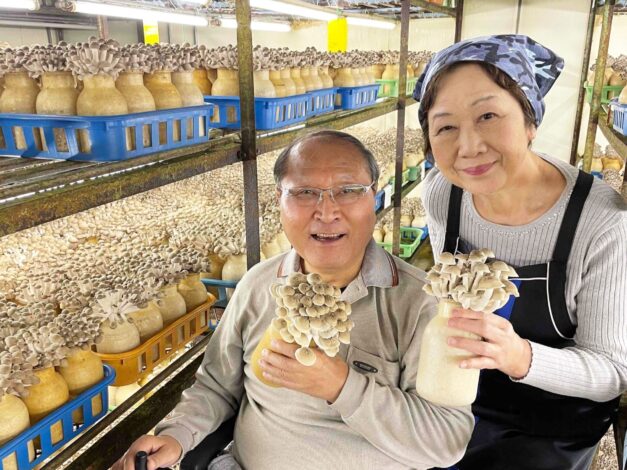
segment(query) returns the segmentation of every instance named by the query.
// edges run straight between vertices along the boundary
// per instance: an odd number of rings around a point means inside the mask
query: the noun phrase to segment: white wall
[[[0,26],[0,42],[7,42],[10,46],[15,47],[25,45],[48,44],[47,31],[43,28],[28,28],[4,26]]]

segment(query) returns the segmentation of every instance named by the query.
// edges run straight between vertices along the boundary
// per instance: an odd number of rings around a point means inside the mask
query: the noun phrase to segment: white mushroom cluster
[[[109,75],[115,80],[123,69],[123,65],[120,61],[121,57],[121,49],[119,43],[111,38],[107,40],[90,37],[86,43],[77,43],[75,49],[71,50],[68,56],[70,67],[76,77],[82,79],[86,76],[105,75]]]
[[[277,283],[271,285],[270,291],[277,304],[276,313],[277,317],[273,319],[272,325],[280,334],[283,340],[289,343],[297,343],[300,347],[295,354],[298,361],[303,365],[310,366],[314,364],[316,359],[315,353],[311,350],[312,342],[325,352],[328,356],[333,357],[339,352],[340,343],[350,344],[350,332],[355,324],[349,318],[351,311],[350,303],[338,299],[341,293],[340,289],[323,282],[318,274],[312,273],[305,275],[301,273],[292,273],[287,279],[284,285]]]
[[[208,57],[207,62],[208,68],[238,70],[238,61],[237,48],[236,46],[228,45],[229,46],[220,47],[208,51],[207,55]]]
[[[518,291],[516,285],[508,279],[518,276],[514,269],[502,261],[496,261],[488,262],[488,258],[493,258],[494,254],[490,249],[472,250],[469,254],[459,254],[455,255],[445,252],[440,255],[438,261],[429,272],[426,279],[429,283],[422,288],[426,293],[441,299],[448,299],[457,302],[467,309],[488,312],[492,312],[504,306],[511,295],[518,297]]]

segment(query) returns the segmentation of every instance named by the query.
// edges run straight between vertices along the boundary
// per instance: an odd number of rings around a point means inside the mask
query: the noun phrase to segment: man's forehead
[[[331,157],[340,164],[347,160],[352,162],[356,159],[363,159],[359,150],[356,146],[339,138],[325,137],[315,137],[298,143],[291,151],[288,159],[288,163],[291,161],[295,163],[302,164],[314,163],[321,158],[327,157]]]

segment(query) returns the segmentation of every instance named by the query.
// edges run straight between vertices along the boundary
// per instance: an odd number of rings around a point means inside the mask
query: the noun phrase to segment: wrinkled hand
[[[295,359],[295,351],[300,347],[296,344],[290,344],[280,340],[273,340],[271,344],[271,350],[263,350],[262,358],[259,362],[263,372],[264,378],[280,386],[307,394],[314,397],[320,398],[332,403],[337,399],[346,381],[348,374],[348,366],[340,357],[331,358],[317,348],[312,348],[316,356],[316,362],[311,366],[304,366]]]
[[[481,336],[483,340],[473,339],[455,336],[449,337],[448,344],[453,347],[463,349],[476,355],[476,357],[463,360],[460,364],[461,368],[491,369],[497,369],[511,377],[517,379],[525,377],[529,370],[531,363],[531,348],[529,342],[518,335],[509,321],[493,313],[480,312],[464,309],[454,309],[448,322],[449,327],[466,331]]]
[[[177,462],[180,457],[182,452],[182,448],[179,442],[175,439],[169,436],[158,436],[144,435],[135,441],[126,453],[110,468],[113,470],[134,470],[135,466],[135,456],[138,451],[145,451],[148,455],[147,470],[155,470],[160,467],[168,467]]]

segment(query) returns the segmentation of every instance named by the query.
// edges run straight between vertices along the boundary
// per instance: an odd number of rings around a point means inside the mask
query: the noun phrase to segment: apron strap
[[[552,259],[553,261],[565,263],[568,261],[577,227],[584,205],[594,180],[593,176],[580,170],[568,203],[559,232]]]
[[[453,253],[455,253],[459,236],[460,221],[461,203],[463,193],[462,189],[452,184],[449,202],[445,240],[443,251]]]

